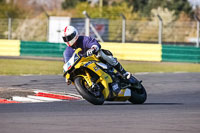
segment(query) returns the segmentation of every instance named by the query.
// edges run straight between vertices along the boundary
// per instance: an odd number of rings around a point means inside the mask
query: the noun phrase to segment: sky
[[[200,0],[188,0],[192,5],[194,9],[195,7],[196,6],[200,6]]]

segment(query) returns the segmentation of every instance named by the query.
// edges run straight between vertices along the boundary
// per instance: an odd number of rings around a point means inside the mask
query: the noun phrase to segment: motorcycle
[[[88,56],[80,55],[81,50],[83,49],[79,48],[78,49],[77,48],[68,62],[64,64],[63,68],[64,70],[64,74],[63,76],[68,80],[69,80],[75,85],[76,89],[83,98],[89,102],[95,105],[101,105],[106,101],[127,101],[127,100],[134,104],[142,104],[146,101],[147,95],[146,91],[143,85],[133,76],[128,80],[123,78],[119,73],[115,71],[113,67],[107,63],[103,62],[98,58],[97,58],[95,54]],[[135,86],[135,82],[139,83],[141,87],[139,89]]]

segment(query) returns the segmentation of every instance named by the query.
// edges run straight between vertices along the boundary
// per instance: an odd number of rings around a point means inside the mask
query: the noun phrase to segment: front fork
[[[107,99],[112,92],[110,92],[109,87],[109,83],[112,83],[112,79],[111,79],[108,77],[109,75],[105,73],[106,74],[103,74],[94,82],[91,80],[92,78],[89,72],[85,70],[85,74],[87,75],[82,77],[85,78],[86,81],[91,88],[95,88],[93,89],[100,92],[104,95],[104,98]],[[102,87],[98,84],[100,83],[102,86]],[[108,78],[107,80],[105,79]],[[99,89],[96,89],[97,88]]]
[[[94,82],[91,80],[92,78],[88,71],[85,70],[85,74],[87,75],[79,75],[82,76],[84,78],[88,85],[88,90],[93,94],[98,97],[99,96],[100,96],[102,90],[101,89],[99,85],[97,84],[101,81],[99,80],[98,80],[95,82]]]

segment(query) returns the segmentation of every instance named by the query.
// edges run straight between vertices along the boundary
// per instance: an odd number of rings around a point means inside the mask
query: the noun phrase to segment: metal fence
[[[0,39],[17,39],[27,41],[46,41],[47,37],[47,19],[15,19],[9,18],[7,19],[0,19]]]
[[[168,23],[159,18],[155,21],[141,21],[121,19],[117,20],[107,20],[107,23],[103,24],[105,30],[103,34],[99,34],[98,25],[94,24],[102,19],[92,19],[86,17],[86,19],[73,19],[72,25],[78,25],[75,23],[82,23],[82,27],[78,29],[80,33],[86,35],[90,35],[92,31],[93,33],[100,41],[111,42],[150,42],[162,44],[169,43],[177,44],[181,42],[182,43],[190,43],[195,45],[199,48],[199,21],[178,22],[174,22]],[[48,18],[42,19],[15,19],[9,18],[7,19],[0,19],[0,39],[18,39],[26,41],[48,41]]]

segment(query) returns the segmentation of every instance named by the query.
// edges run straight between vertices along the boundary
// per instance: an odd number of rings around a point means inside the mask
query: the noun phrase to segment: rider
[[[89,55],[90,57],[93,53],[97,53],[97,57],[102,59],[114,67],[125,79],[129,79],[131,76],[130,72],[125,71],[125,70],[117,60],[110,54],[108,55],[106,51],[101,50],[101,46],[97,41],[96,39],[90,37],[84,36],[79,36],[78,32],[76,28],[72,26],[66,26],[64,30],[64,32],[63,39],[67,46],[68,46],[65,50],[63,54],[64,58],[64,62],[66,63],[72,56],[75,50],[75,49],[80,48],[82,49],[81,54],[86,53],[88,57]],[[69,82],[68,80],[67,82]]]

